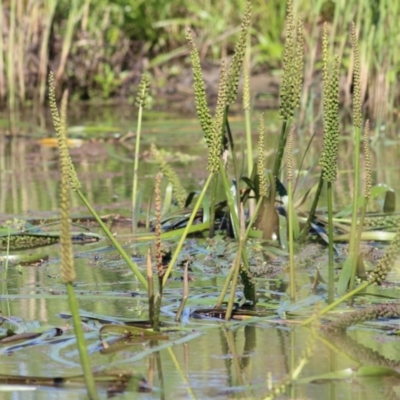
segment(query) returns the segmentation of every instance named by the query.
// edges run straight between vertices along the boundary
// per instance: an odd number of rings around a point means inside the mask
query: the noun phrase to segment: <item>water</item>
[[[376,326],[348,331],[347,338],[338,342],[313,334],[307,329],[270,321],[264,318],[226,323],[209,320],[192,319],[184,326],[174,324],[168,313],[176,310],[182,295],[182,272],[179,268],[166,288],[162,319],[170,324],[170,340],[189,340],[173,346],[164,341],[135,343],[119,352],[103,354],[93,350],[91,360],[95,368],[123,368],[142,375],[153,388],[153,392],[137,394],[134,383],[120,399],[197,398],[265,398],[270,384],[276,384],[292,373],[304,358],[304,351],[313,336],[314,351],[296,383],[280,398],[307,399],[365,398],[370,400],[398,393],[398,378],[385,376],[379,379],[346,376],[343,380],[322,379],[320,375],[365,365],[388,364],[387,358],[397,359],[399,343],[397,336],[388,336]],[[75,139],[71,152],[85,194],[101,215],[119,214],[129,219],[113,226],[113,231],[144,270],[147,244],[135,243],[130,234],[130,214],[134,140],[118,140],[136,127],[130,108],[115,109],[78,109],[70,113],[70,138]],[[58,216],[58,153],[52,142],[44,139],[54,136],[47,115],[23,115],[11,129],[4,123],[4,132],[12,136],[0,136],[0,216],[3,221],[15,218],[32,218],[43,220]],[[147,319],[147,299],[139,284],[105,239],[98,243],[74,247],[77,278],[75,287],[81,309],[106,316]],[[21,331],[33,331],[38,325],[63,327],[66,335],[72,334],[70,323],[57,314],[68,310],[64,287],[60,281],[59,249],[57,245],[15,253],[39,254],[49,259],[39,266],[9,267],[1,301],[2,315],[17,317]],[[151,143],[168,150],[171,162],[181,176],[188,191],[198,190],[208,175],[205,167],[207,151],[197,120],[168,118],[163,114],[150,114],[144,124],[140,168],[140,182],[144,208],[152,192],[157,169],[148,152]],[[80,374],[79,360],[73,343],[46,344],[5,352],[5,344],[0,349],[3,353],[0,374],[28,375],[50,377]],[[213,258],[203,271],[198,260],[190,273],[193,279],[187,311],[214,306],[228,269],[222,261],[213,262]],[[400,149],[397,142],[379,139],[373,146],[374,183],[387,183],[398,193],[398,160]],[[337,208],[349,203],[352,183],[351,142],[349,134],[340,144],[339,178],[335,188]],[[4,399],[51,399],[86,398],[82,388],[41,389],[1,394]],[[271,316],[286,297],[276,290],[268,279],[259,279],[258,284],[265,296],[260,304],[262,310],[271,310]],[[267,144],[273,148],[280,125],[275,112],[267,112]],[[321,150],[321,142],[318,138],[304,159],[301,171],[314,165]],[[72,195],[72,216],[81,218],[83,225],[89,213],[76,196]],[[307,145],[307,131],[295,140],[295,164],[300,167],[302,150]],[[244,134],[244,122],[239,118],[231,122],[236,138],[238,156]],[[315,183],[319,173],[298,180],[299,196]],[[88,321],[88,346],[100,345],[96,331]],[[298,286],[308,286],[308,270],[298,274]],[[384,201],[379,197],[370,208],[378,211]],[[269,151],[267,165],[271,167],[273,151]],[[359,342],[376,353],[357,347]],[[303,380],[313,376],[318,383]],[[351,338],[358,340],[346,347]],[[278,279],[287,279],[283,272]],[[202,240],[197,246],[206,246]]]

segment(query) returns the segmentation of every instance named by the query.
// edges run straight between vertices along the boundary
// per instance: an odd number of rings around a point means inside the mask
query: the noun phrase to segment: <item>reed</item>
[[[3,35],[0,35],[0,103],[1,105],[6,96],[6,85],[5,66],[5,62],[4,58],[5,52],[4,40]],[[0,0],[0,26],[4,26],[3,4],[2,0]]]
[[[45,96],[45,75],[50,66],[57,65],[57,88],[68,83],[76,88],[76,96],[85,95],[97,98],[100,80],[110,79],[109,86],[115,90],[105,90],[106,97],[127,92],[126,85],[135,85],[131,80],[121,81],[122,73],[127,70],[126,56],[131,45],[139,41],[149,48],[150,67],[157,68],[161,63],[169,67],[177,58],[184,56],[184,34],[180,28],[181,24],[190,25],[195,19],[201,42],[200,59],[210,58],[213,62],[221,56],[235,54],[235,29],[230,29],[237,21],[237,8],[246,12],[247,0],[239,0],[236,7],[224,7],[221,3],[206,7],[201,0],[195,0],[186,8],[184,0],[178,0],[172,4],[156,1],[146,4],[145,10],[126,11],[123,4],[102,0],[95,2],[74,0],[68,4],[64,1],[51,0],[29,1],[15,0],[1,3],[3,48],[0,53],[4,60],[4,71],[13,64],[15,77],[14,83],[7,75],[2,87],[0,71],[0,95],[2,89],[4,100],[8,94],[18,99],[38,99],[43,103]],[[331,24],[329,55],[338,54],[344,65],[351,65],[350,54],[345,50],[348,38],[347,27],[354,19],[360,38],[360,48],[362,85],[361,92],[362,101],[368,100],[368,108],[377,126],[381,125],[399,99],[398,90],[393,83],[393,75],[389,71],[397,71],[400,57],[395,50],[399,27],[396,22],[400,15],[400,5],[383,0],[375,7],[375,3],[335,2],[333,9],[326,8],[323,0],[311,3],[301,0],[296,3],[295,11],[302,9],[308,49],[305,59],[305,88],[302,95],[302,116],[311,105],[318,89],[313,83],[318,64],[316,60],[320,35],[321,20]],[[284,50],[279,40],[284,22],[284,2],[273,0],[267,3],[253,2],[253,30],[250,37],[254,51],[250,65],[263,67],[266,62],[269,68],[276,70]],[[349,102],[353,72],[350,67],[345,88],[345,101]],[[113,73],[106,78],[105,64]],[[208,18],[198,18],[207,8]],[[30,58],[38,59],[39,63],[29,63]],[[9,58],[12,47],[15,56]]]
[[[51,33],[52,25],[53,21],[58,0],[46,0],[44,7],[44,15],[46,15],[46,18],[44,22],[44,26],[43,37],[41,41],[39,59],[39,68],[38,72],[39,86],[39,103],[44,104],[46,93],[46,89],[47,79],[48,71],[47,73],[49,58],[49,49]]]
[[[24,26],[23,15],[23,0],[17,0],[16,9],[16,21],[18,25],[16,30],[17,32],[17,40],[16,44],[17,54],[17,69],[16,73],[18,82],[18,91],[20,103],[23,105],[25,102],[26,97],[25,80],[25,58],[26,50],[25,46],[26,42],[25,38],[26,30]]]
[[[63,40],[61,54],[59,64],[55,76],[56,86],[64,74],[67,59],[71,48],[74,30],[76,24],[78,20],[80,13],[79,5],[80,1],[78,0],[72,0],[68,15],[66,30],[63,36]]]
[[[16,0],[11,0],[10,6],[9,27],[9,36],[7,56],[7,72],[8,94],[8,106],[10,110],[14,110],[16,105],[15,74],[15,59],[14,55],[15,49],[15,45],[16,13]]]

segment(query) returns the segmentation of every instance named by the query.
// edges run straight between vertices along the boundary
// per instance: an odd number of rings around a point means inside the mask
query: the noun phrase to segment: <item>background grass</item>
[[[34,1],[11,0],[0,2],[0,16],[3,28],[0,40],[0,105],[12,107],[19,104],[41,103],[45,101],[45,78],[50,68],[55,72],[58,91],[69,88],[77,99],[107,99],[113,97],[132,99],[141,73],[147,69],[155,75],[167,77],[176,72],[177,68],[189,67],[188,54],[185,37],[185,27],[189,26],[195,31],[195,38],[203,62],[216,62],[231,55],[246,1],[236,0],[228,2],[216,2],[209,0],[130,0],[38,0]],[[384,119],[389,106],[396,104],[398,93],[396,82],[400,66],[397,45],[400,35],[400,4],[387,0],[372,0],[361,2],[355,0],[315,1],[298,0],[294,2],[295,14],[303,14],[306,40],[305,88],[302,102],[304,107],[318,95],[320,89],[315,89],[315,70],[319,67],[320,46],[317,42],[321,36],[322,22],[330,21],[331,51],[341,55],[342,76],[341,83],[346,103],[351,100],[352,62],[349,40],[350,22],[355,21],[359,35],[364,99],[377,121]],[[251,73],[265,73],[279,78],[284,40],[283,36],[286,2],[278,0],[253,0],[253,15],[251,35]]]

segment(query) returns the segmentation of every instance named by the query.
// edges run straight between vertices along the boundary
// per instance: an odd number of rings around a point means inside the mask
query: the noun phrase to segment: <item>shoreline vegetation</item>
[[[9,0],[0,5],[0,22],[3,28],[0,38],[0,108],[12,108],[46,104],[48,71],[54,71],[57,97],[67,88],[73,95],[70,101],[85,100],[96,102],[119,98],[133,103],[137,86],[143,72],[150,74],[153,88],[157,94],[181,98],[190,93],[192,88],[189,50],[185,37],[186,27],[191,26],[205,75],[207,93],[215,100],[218,83],[219,60],[232,57],[239,18],[245,7],[245,0],[236,0],[227,4],[215,4],[207,0],[198,0],[188,3],[184,1],[151,0],[144,2],[128,2],[124,0],[46,0],[31,1]],[[353,58],[346,45],[350,40],[348,27],[354,20],[360,42],[362,98],[369,115],[379,124],[392,110],[399,98],[396,82],[400,64],[395,40],[399,33],[400,5],[374,0],[364,3],[354,1],[315,1],[312,5],[303,0],[294,3],[294,11],[303,13],[305,39],[304,88],[301,103],[304,110],[317,99],[320,103],[320,90],[322,78],[318,72],[321,49],[319,42],[324,21],[330,24],[330,55],[338,54],[341,60],[340,70],[341,74],[340,84],[344,105],[350,106],[352,88]],[[281,63],[283,51],[286,2],[253,0],[254,17],[249,42],[251,50],[249,54],[251,75],[267,78],[267,84],[263,81],[253,84],[259,90],[252,94],[258,97],[271,96],[270,106],[278,106],[278,85],[281,79]]]

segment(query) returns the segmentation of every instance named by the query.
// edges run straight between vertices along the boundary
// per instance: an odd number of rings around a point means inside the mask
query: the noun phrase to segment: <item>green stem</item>
[[[247,173],[249,178],[251,177],[253,165],[253,159],[252,144],[251,127],[251,123],[250,112],[247,108],[245,111],[246,132],[247,155],[247,159],[248,169]]]
[[[218,185],[218,174],[213,174],[213,179],[212,184],[211,195],[210,216],[210,221],[209,238],[213,238],[215,233],[215,214],[217,193]]]
[[[63,40],[59,64],[56,74],[55,79],[57,85],[64,73],[67,60],[71,47],[74,32],[74,28],[78,20],[80,0],[71,0],[69,8],[69,12],[65,31],[63,35]]]
[[[234,268],[231,268],[224,283],[224,285],[220,293],[216,306],[216,308],[221,308],[231,280],[234,272]],[[261,195],[257,203],[255,211],[249,223],[245,233],[244,238],[243,240],[246,241],[249,233],[252,228],[254,224],[259,210],[261,206],[263,199]],[[245,250],[243,247],[242,251],[245,252]]]
[[[91,368],[86,345],[83,331],[79,314],[79,309],[72,282],[66,283],[68,298],[69,308],[71,313],[77,342],[77,346],[79,351],[80,359],[84,375],[84,378],[90,400],[96,400],[99,398],[97,392],[93,375]]]
[[[235,237],[239,240],[240,236],[240,226],[238,216],[236,210],[235,203],[229,186],[228,179],[227,175],[221,160],[220,161],[220,171],[227,201],[233,225]],[[249,265],[246,250],[245,252],[245,248],[242,253],[242,258],[245,268],[249,271]],[[238,195],[239,201],[240,203],[240,195]]]
[[[368,199],[366,197],[364,200],[364,204],[362,210],[358,227],[357,235],[354,247],[356,248],[354,249],[358,249],[361,241],[361,237],[363,229],[364,222],[368,203]],[[352,269],[352,272],[350,280],[350,288],[354,287],[356,272],[356,267]],[[359,259],[355,256],[355,260]],[[356,266],[356,260],[354,263],[355,263]]]
[[[239,246],[235,259],[232,270],[233,270],[232,282],[230,295],[227,306],[225,317],[226,320],[230,320],[232,315],[233,307],[235,299],[237,283],[238,278],[240,269],[240,264],[241,256],[244,246],[244,239],[240,239]]]
[[[239,191],[240,175],[238,165],[238,163],[234,149],[234,143],[232,133],[229,122],[228,117],[229,106],[228,105],[225,109],[224,118],[224,125],[226,128],[228,139],[229,145],[230,143],[231,152],[233,167],[234,175],[236,183],[236,202],[237,206],[236,209],[239,210],[240,208],[240,198]]]
[[[308,216],[307,220],[303,229],[300,236],[300,241],[304,241],[306,238],[309,232],[313,218],[314,218],[316,210],[319,200],[323,185],[322,175],[322,171],[320,177],[318,184],[318,185]]]
[[[53,20],[57,4],[57,0],[49,0],[44,4],[46,5],[45,12],[46,17],[44,22],[45,24],[41,44],[39,60],[39,100],[40,106],[44,104],[46,94],[47,72],[49,53],[49,41],[51,33],[52,25]]]
[[[355,289],[350,292],[347,293],[343,296],[326,307],[321,311],[318,313],[313,315],[301,323],[301,325],[307,325],[317,318],[319,318],[343,302],[344,302],[351,298],[356,294],[365,289],[372,283],[368,281],[360,285]]]
[[[137,131],[135,149],[134,169],[133,174],[132,198],[132,229],[135,234],[137,227],[137,214],[136,210],[137,200],[137,187],[138,179],[139,157],[140,144],[141,132],[142,118],[143,108],[139,107],[138,117],[137,124]]]
[[[333,199],[332,182],[327,182],[327,194],[328,216],[328,240],[329,262],[328,269],[329,273],[328,278],[328,304],[331,304],[334,300],[334,258],[333,235]]]
[[[356,253],[358,253],[358,249],[356,249],[357,222],[358,198],[359,187],[360,155],[360,140],[361,130],[358,126],[354,128],[355,140],[355,154],[354,163],[355,167],[354,176],[353,199],[352,216],[352,220],[350,236],[349,251],[349,255],[353,254],[352,275],[355,274],[356,264]],[[350,286],[350,290],[352,290],[354,286]]]
[[[273,169],[273,175],[274,179],[278,177],[281,166],[282,159],[283,157],[286,144],[289,130],[289,120],[284,120],[282,124],[281,132],[278,144],[276,157]]]
[[[165,273],[163,279],[162,285],[165,286],[169,276],[175,264],[179,254],[183,246],[183,244],[192,225],[198,210],[199,210],[202,201],[210,183],[213,178],[213,174],[209,174],[209,175],[201,193],[195,205],[188,222],[183,232],[179,242],[171,260]]]
[[[228,205],[233,225],[235,237],[238,238],[240,237],[240,227],[238,217],[236,210],[235,204],[230,188],[226,171],[223,165],[222,160],[220,160],[220,172]]]
[[[288,182],[288,231],[289,239],[288,237],[289,243],[289,262],[290,280],[289,285],[290,300],[295,302],[296,292],[295,278],[294,261],[294,242],[293,225],[294,227],[293,203],[292,182],[290,179]]]
[[[142,275],[137,266],[131,259],[103,222],[97,213],[83,194],[80,190],[76,190],[77,193],[81,199],[98,223],[103,231],[116,249],[128,265],[132,271],[142,284],[147,292],[148,289],[148,285],[147,281],[143,275]]]

